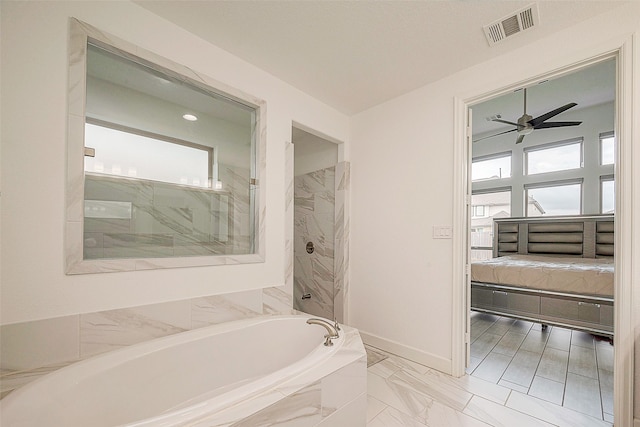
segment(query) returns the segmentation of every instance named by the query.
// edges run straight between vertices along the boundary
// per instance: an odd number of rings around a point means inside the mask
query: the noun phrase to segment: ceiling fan
[[[490,121],[493,121],[516,126],[516,128],[503,132],[477,139],[472,142],[475,142],[500,135],[512,132],[518,132],[518,137],[515,144],[522,143],[525,136],[537,129],[553,128],[558,127],[575,126],[580,125],[582,121],[548,122],[545,121],[577,105],[576,103],[570,103],[534,118],[526,113],[527,89],[524,87],[524,113],[517,121],[517,123],[503,120],[498,116]]]

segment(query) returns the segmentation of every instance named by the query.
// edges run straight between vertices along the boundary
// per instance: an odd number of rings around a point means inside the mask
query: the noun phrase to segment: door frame
[[[454,102],[454,189],[453,218],[454,231],[453,251],[452,362],[452,375],[459,376],[465,375],[467,347],[471,344],[468,329],[470,306],[470,267],[468,260],[469,209],[471,193],[471,185],[469,169],[471,161],[471,130],[467,113],[471,105],[505,94],[517,88],[542,80],[557,77],[606,59],[616,58],[616,111],[614,128],[617,138],[616,171],[615,274],[614,290],[615,294],[614,327],[615,340],[614,359],[614,415],[616,425],[633,425],[634,383],[634,325],[632,284],[640,280],[640,274],[632,268],[634,240],[639,233],[632,235],[633,225],[640,226],[633,216],[633,148],[634,124],[634,73],[638,67],[637,59],[632,56],[637,36],[628,38],[614,48],[576,63],[506,86],[487,91],[480,95],[467,98],[455,97]]]

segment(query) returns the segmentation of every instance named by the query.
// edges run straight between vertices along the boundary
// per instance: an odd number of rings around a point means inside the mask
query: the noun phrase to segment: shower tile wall
[[[104,176],[87,175],[85,181],[85,211],[84,238],[84,259],[170,257],[227,254],[245,254],[250,252],[250,219],[249,170],[237,167],[220,166],[220,178],[225,186],[220,193],[205,189],[189,188],[147,180],[127,179]]]
[[[295,177],[294,188],[294,308],[310,314],[330,319],[334,319],[334,283],[335,279],[334,262],[335,227],[335,184],[336,180],[335,167],[331,167]],[[306,246],[308,242],[312,242],[315,248],[312,254],[307,253]],[[310,298],[302,300],[304,294],[310,294]]]

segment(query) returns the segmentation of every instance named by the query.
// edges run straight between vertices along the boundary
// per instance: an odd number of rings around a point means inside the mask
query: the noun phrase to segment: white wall
[[[341,141],[348,141],[348,118],[266,73],[129,2],[1,2],[2,92],[2,208],[1,324],[5,324],[161,302],[286,284],[285,228],[289,226],[285,214],[285,150],[293,121],[306,124]],[[140,46],[266,101],[267,105],[267,178],[262,188],[267,199],[266,230],[266,262],[252,265],[221,266],[70,276],[65,276],[63,246],[65,184],[68,17],[75,17],[106,32]]]
[[[454,281],[454,240],[432,240],[432,226],[453,226],[454,184],[458,178],[453,175],[464,169],[454,163],[456,125],[455,101],[478,99],[483,95],[616,49],[640,30],[640,3],[624,6],[515,51],[470,68],[353,116],[351,137],[352,181],[350,323],[362,331],[366,340],[402,354],[413,356],[446,371],[451,371],[452,347],[459,336],[453,336],[452,295],[454,287],[463,285]],[[454,238],[466,230],[453,229]],[[634,197],[640,197],[636,188]],[[640,239],[636,230],[635,241]]]

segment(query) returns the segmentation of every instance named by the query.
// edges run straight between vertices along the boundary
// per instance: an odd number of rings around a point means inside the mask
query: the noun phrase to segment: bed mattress
[[[491,284],[495,284],[549,291],[587,295],[613,297],[614,289],[614,268],[613,259],[609,258],[598,259],[523,255],[514,255],[495,258],[489,260],[471,263],[471,281]]]

